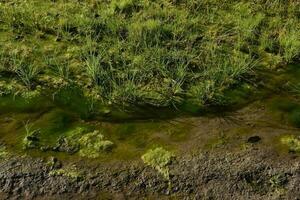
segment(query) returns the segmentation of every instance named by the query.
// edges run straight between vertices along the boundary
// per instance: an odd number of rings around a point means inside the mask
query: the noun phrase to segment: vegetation
[[[97,131],[96,131],[86,134],[79,139],[80,148],[79,155],[85,157],[92,158],[96,158],[100,156],[101,154],[101,152],[105,152],[109,151],[113,148],[114,144],[114,143],[108,140],[105,140],[103,135]]]
[[[62,169],[55,169],[50,171],[49,174],[51,176],[64,176],[68,177],[74,181],[79,181],[83,179],[84,178],[81,172],[79,171],[74,167],[68,167],[70,168]]]
[[[26,135],[24,139],[23,140],[23,148],[25,149],[29,149],[36,148],[40,145],[39,144],[40,139],[39,141],[38,135],[40,131],[37,129],[31,129],[33,128],[33,124],[31,124],[27,121],[28,122],[24,123],[24,127],[26,132]]]
[[[299,153],[300,151],[300,139],[298,137],[291,135],[289,136],[285,136],[281,138],[281,140],[282,144],[287,145],[287,147],[290,149],[288,150],[294,152]]]
[[[197,0],[166,0],[160,1],[138,0],[105,1],[91,0],[87,1],[51,0],[40,1],[34,0],[5,0],[0,2],[0,95],[21,93],[39,88],[44,91],[55,93],[68,85],[74,85],[82,91],[84,96],[98,102],[102,104],[124,106],[140,105],[169,106],[178,106],[187,101],[198,106],[209,104],[225,104],[224,91],[247,81],[249,76],[259,68],[272,68],[299,60],[300,48],[300,22],[299,16],[300,4],[298,0],[282,1],[259,1]],[[69,103],[76,98],[72,97]]]
[[[46,118],[48,125],[44,125],[44,127],[40,129],[33,129],[33,124],[25,123],[25,136],[23,140],[23,149],[39,149],[43,151],[66,152],[64,153],[73,154],[78,153],[80,156],[90,158],[98,158],[101,154],[109,152],[113,149],[114,143],[110,141],[105,139],[103,134],[96,130],[91,132],[91,129],[87,127],[83,127],[79,126],[74,128],[74,127],[68,129],[64,128],[65,124],[63,124],[66,119],[65,118],[64,113],[56,112],[58,113],[50,113]],[[57,118],[51,119],[54,115]],[[55,115],[60,114],[57,116]]]
[[[152,149],[145,153],[142,157],[143,162],[148,165],[152,167],[157,170],[158,170],[159,173],[162,174],[165,179],[169,180],[169,170],[168,166],[171,162],[174,155],[170,152],[160,147],[157,147],[159,148]]]
[[[9,154],[5,146],[0,144],[0,157],[1,159],[6,158]]]

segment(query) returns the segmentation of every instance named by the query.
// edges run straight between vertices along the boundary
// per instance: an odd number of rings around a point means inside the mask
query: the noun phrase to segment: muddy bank
[[[173,198],[198,199],[295,199],[300,196],[300,172],[299,159],[292,156],[283,157],[266,148],[257,147],[253,147],[241,152],[231,153],[225,151],[217,153],[204,153],[181,157],[174,161],[170,167],[171,179],[171,188],[168,190],[168,184],[157,172],[150,168],[144,166],[138,162],[124,164],[104,165],[89,167],[82,163],[79,163],[75,166],[81,171],[82,177],[71,177],[63,175],[49,175],[52,169],[43,161],[30,158],[13,158],[6,161],[1,161],[0,177],[1,199],[64,199],[68,198],[83,199],[96,199],[96,197],[102,199],[140,199],[145,196],[151,199],[169,199]],[[61,166],[64,168],[69,166]]]

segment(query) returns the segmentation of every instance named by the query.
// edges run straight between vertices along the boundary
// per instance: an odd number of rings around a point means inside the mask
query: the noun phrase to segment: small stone
[[[252,136],[248,138],[247,142],[250,143],[256,143],[260,141],[261,139],[261,137],[257,136]]]
[[[58,169],[62,167],[62,163],[55,157],[50,157],[49,162],[48,160],[48,164],[51,168],[52,169]]]

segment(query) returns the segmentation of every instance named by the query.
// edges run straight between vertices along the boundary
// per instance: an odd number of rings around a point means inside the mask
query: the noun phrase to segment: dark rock
[[[261,137],[257,136],[251,136],[253,137],[249,137],[247,141],[249,143],[256,143],[260,141],[261,139]]]
[[[73,143],[68,140],[69,139],[63,138],[59,138],[57,142],[56,146],[52,147],[52,151],[61,152],[65,152],[69,154],[73,154],[79,151],[80,147],[79,149],[79,144],[71,144]]]

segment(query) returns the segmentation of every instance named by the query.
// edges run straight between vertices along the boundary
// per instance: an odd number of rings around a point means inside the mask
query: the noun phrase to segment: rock
[[[62,167],[62,163],[56,158],[52,156],[53,157],[50,157],[49,161],[47,163],[50,167],[52,169],[58,169]]]
[[[250,143],[256,143],[260,141],[261,139],[261,137],[257,136],[252,136],[248,138],[247,142]]]
[[[52,148],[53,151],[61,152],[65,152],[69,154],[73,154],[79,151],[79,144],[74,144],[66,138],[59,138],[55,147]]]

